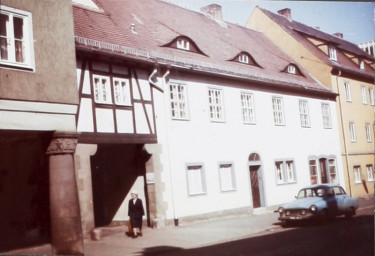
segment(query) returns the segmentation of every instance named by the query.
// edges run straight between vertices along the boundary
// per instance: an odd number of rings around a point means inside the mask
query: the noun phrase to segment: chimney
[[[279,10],[278,13],[279,14],[285,17],[290,20],[292,20],[291,13],[291,9],[289,8],[284,8],[286,9]]]
[[[201,10],[202,12],[207,15],[218,21],[223,21],[222,12],[222,7],[220,5],[216,4],[211,4],[209,5],[201,8]]]
[[[334,33],[333,35],[339,38],[343,39],[343,33],[336,32],[338,33]]]

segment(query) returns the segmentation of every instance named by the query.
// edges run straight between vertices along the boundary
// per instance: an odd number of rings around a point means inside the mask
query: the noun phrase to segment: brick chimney
[[[222,7],[220,5],[216,4],[211,4],[209,5],[201,8],[201,10],[202,12],[207,15],[218,21],[223,21],[222,12]]]
[[[290,20],[292,20],[291,13],[291,9],[289,8],[284,8],[286,9],[279,10],[278,13],[279,14],[285,17]]]
[[[338,33],[334,33],[333,35],[339,38],[343,39],[343,33],[336,32]]]

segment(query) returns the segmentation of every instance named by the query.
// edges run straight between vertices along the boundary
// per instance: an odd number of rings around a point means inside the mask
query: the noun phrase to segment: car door
[[[345,212],[345,201],[347,196],[343,189],[340,188],[342,187],[336,186],[334,188],[335,197],[337,202],[337,211],[339,212],[335,213],[338,215],[346,213]]]

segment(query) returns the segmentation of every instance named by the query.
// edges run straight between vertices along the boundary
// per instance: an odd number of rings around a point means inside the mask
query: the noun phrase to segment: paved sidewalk
[[[157,229],[143,228],[143,236],[134,239],[125,235],[125,231],[127,231],[127,227],[123,226],[101,228],[101,237],[100,241],[84,240],[85,256],[124,256],[149,255],[153,253],[159,253],[161,256],[163,251],[168,251],[175,248],[190,249],[242,239],[263,231],[272,232],[279,225],[273,225],[278,222],[276,214],[269,210],[254,214],[235,217],[229,217],[186,224],[183,224],[177,227],[166,227]],[[7,255],[52,255],[50,244],[41,246],[9,252]]]

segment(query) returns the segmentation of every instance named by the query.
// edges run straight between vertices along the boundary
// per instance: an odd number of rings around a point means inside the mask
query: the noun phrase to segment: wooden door
[[[261,203],[259,185],[259,178],[258,174],[259,166],[250,166],[250,173],[251,187],[253,204],[253,208],[257,208],[261,207]]]

